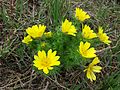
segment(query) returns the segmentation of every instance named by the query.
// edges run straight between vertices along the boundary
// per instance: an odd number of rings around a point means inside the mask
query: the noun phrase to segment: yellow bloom
[[[97,36],[99,37],[100,41],[104,42],[104,43],[109,45],[111,42],[112,41],[108,40],[109,38],[106,33],[103,33],[103,31],[102,27],[99,27],[98,30]]]
[[[91,29],[89,26],[85,25],[82,31],[82,34],[84,38],[91,39],[97,37],[96,33],[92,32],[94,31],[92,30]]]
[[[42,37],[43,34],[46,28],[46,26],[42,25],[36,26],[38,25],[33,25],[32,27],[28,27],[26,30],[26,31],[31,37],[35,38]]]
[[[32,39],[29,35],[25,37],[24,38],[22,41],[24,43],[29,44],[30,41],[31,43]]]
[[[91,61],[93,62],[89,64],[87,68],[88,69],[86,69],[83,71],[87,71],[87,75],[86,75],[88,79],[92,80],[90,81],[96,80],[96,76],[95,76],[94,72],[99,73],[101,72],[102,67],[95,65],[97,64],[101,61],[97,58],[99,57],[97,57],[93,59],[95,60]]]
[[[38,56],[36,55],[34,55],[34,59],[36,60],[32,61],[35,63],[33,65],[39,69],[37,70],[42,70],[43,68],[43,72],[46,74],[48,74],[50,69],[51,71],[53,68],[53,66],[58,65],[56,66],[60,65],[60,61],[57,60],[61,57],[60,56],[56,56],[56,53],[58,52],[54,51],[53,53],[51,49],[50,49],[47,54],[47,57],[45,51],[44,50],[40,51],[38,51]]]
[[[87,14],[88,13],[79,8],[76,8],[75,15],[76,18],[82,22],[86,19],[89,19],[91,17]]]
[[[70,23],[67,19],[63,22],[62,23],[62,32],[65,33],[69,34],[70,35],[76,36],[75,32],[76,33],[77,33],[76,29],[74,25],[73,26],[71,21]]]
[[[48,38],[52,37],[52,32],[51,31],[49,32],[45,32],[44,35]]]
[[[95,55],[96,50],[92,47],[93,48],[88,48],[90,47],[90,43],[86,42],[85,45],[81,40],[80,44],[79,49],[81,55],[86,58],[91,58],[96,57],[96,53]]]

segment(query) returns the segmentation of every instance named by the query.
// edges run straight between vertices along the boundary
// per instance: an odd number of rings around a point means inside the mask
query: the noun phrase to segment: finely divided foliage
[[[107,39],[109,39],[109,38],[103,31],[102,27],[99,27],[97,35],[92,29],[91,29],[89,25],[83,23],[85,23],[84,21],[90,18],[90,15],[86,14],[88,13],[84,11],[80,8],[76,8],[75,12],[75,16],[76,18],[82,26],[82,30],[80,27],[76,27],[76,25],[73,25],[77,22],[70,22],[70,20],[66,19],[65,20],[60,26],[57,26],[57,31],[54,30],[54,31],[45,32],[46,26],[42,25],[33,25],[32,27],[28,27],[26,30],[28,36],[24,38],[22,42],[28,44],[28,46],[32,47],[32,49],[35,49],[35,52],[38,52],[38,55],[34,55],[34,58],[33,65],[36,72],[41,71],[48,75],[52,75],[56,73],[60,73],[59,70],[65,69],[67,70],[69,65],[69,68],[78,67],[80,67],[80,65],[85,67],[87,68],[83,71],[87,72],[86,76],[91,81],[96,80],[95,72],[100,74],[102,67],[100,66],[95,65],[101,62],[96,54],[96,51],[91,42],[95,42],[98,37],[102,43],[103,42],[106,44],[110,44],[111,41]],[[87,66],[86,67],[86,63],[88,63],[88,62],[92,62]],[[81,30],[76,30],[79,28]],[[92,61],[90,60],[93,58],[94,58]],[[83,60],[85,63],[82,63]],[[55,73],[50,73],[53,72]],[[47,51],[47,55],[46,53]]]

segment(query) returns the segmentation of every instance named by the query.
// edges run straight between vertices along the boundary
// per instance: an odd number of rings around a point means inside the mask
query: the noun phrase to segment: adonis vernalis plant
[[[98,41],[98,40],[105,43],[109,45],[111,42],[105,32],[104,34],[103,31],[102,27],[99,27],[98,32],[99,33],[95,33],[95,31],[91,29],[92,28],[83,21],[90,19],[90,15],[86,12],[79,8],[76,8],[75,12],[75,16],[77,20],[78,19],[80,26],[76,25],[76,21],[75,19],[73,23],[72,20],[67,19],[63,20],[60,25],[56,26],[56,28],[55,29],[44,31],[46,30],[46,26],[44,25],[33,25],[32,27],[28,27],[26,30],[28,36],[24,37],[24,38],[22,41],[22,42],[27,44],[32,50],[32,55],[34,52],[33,68],[35,71],[40,73],[41,74],[51,75],[56,74],[62,72],[62,70],[69,70],[72,68],[80,69],[76,67],[83,67],[80,71],[81,72],[83,71],[87,73],[86,75],[89,80],[90,78],[90,81],[96,80],[95,72],[96,73],[100,73],[102,68],[101,66],[97,66],[98,63],[100,63],[100,59],[99,61],[98,56],[96,53],[97,50],[94,42]],[[87,66],[86,65],[87,63],[91,63]],[[85,67],[86,67],[86,69],[82,69]],[[79,27],[82,26],[82,28]],[[38,55],[35,54],[37,53]]]

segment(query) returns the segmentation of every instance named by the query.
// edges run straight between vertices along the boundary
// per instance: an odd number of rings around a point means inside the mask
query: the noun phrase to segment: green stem
[[[83,22],[82,21],[82,31],[84,27]]]

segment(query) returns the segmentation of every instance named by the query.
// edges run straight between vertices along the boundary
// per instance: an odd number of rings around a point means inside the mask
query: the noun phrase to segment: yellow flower
[[[88,13],[79,8],[76,8],[75,15],[76,18],[82,22],[86,19],[89,19],[91,17],[87,14]]]
[[[45,32],[44,35],[48,38],[52,37],[52,32],[51,31],[49,32]]]
[[[24,43],[29,44],[30,41],[31,43],[32,39],[29,35],[25,37],[24,38],[22,41]]]
[[[33,65],[39,69],[37,70],[42,70],[43,68],[43,72],[46,74],[48,74],[50,69],[51,71],[53,68],[53,66],[58,65],[56,66],[60,65],[60,61],[57,60],[61,57],[60,56],[56,56],[56,53],[58,52],[54,51],[53,53],[51,49],[50,49],[47,54],[47,57],[45,51],[44,50],[40,51],[38,51],[38,56],[36,55],[34,55],[34,59],[36,60],[32,61],[35,63]]]
[[[97,37],[96,33],[92,32],[94,31],[92,30],[91,29],[89,26],[85,25],[82,31],[82,34],[84,38],[91,39]]]
[[[97,58],[99,57],[97,57],[93,59],[95,60],[91,61],[93,62],[89,64],[87,68],[87,69],[84,70],[84,72],[87,71],[87,75],[86,73],[87,78],[91,80],[91,81],[96,80],[96,76],[95,76],[94,72],[99,73],[101,72],[102,67],[95,65],[97,64],[101,61]]]
[[[74,25],[73,26],[71,21],[70,23],[66,18],[64,22],[62,22],[62,32],[65,33],[69,34],[70,35],[76,36],[75,32],[76,33],[77,33],[76,29]]]
[[[28,27],[26,30],[26,31],[31,37],[35,38],[42,37],[43,34],[46,28],[46,26],[42,25],[36,26],[38,25],[33,25],[32,27]]]
[[[86,58],[91,58],[96,57],[96,53],[95,55],[96,50],[92,47],[93,48],[88,48],[90,47],[90,43],[86,42],[85,45],[81,40],[80,44],[79,49],[81,55]]]
[[[100,28],[99,26],[97,35],[102,43],[103,41],[104,43],[109,45],[111,42],[112,41],[108,40],[109,38],[106,33],[103,33],[103,30],[101,26]]]

